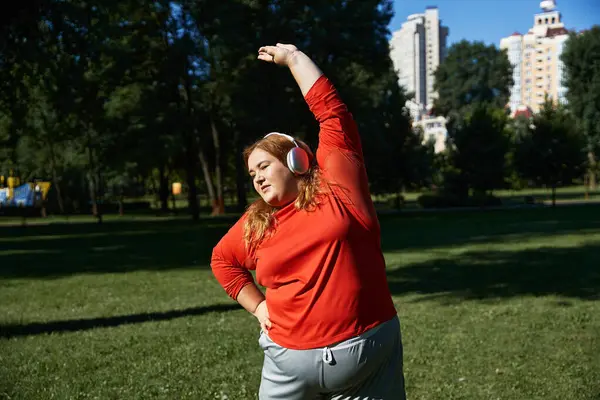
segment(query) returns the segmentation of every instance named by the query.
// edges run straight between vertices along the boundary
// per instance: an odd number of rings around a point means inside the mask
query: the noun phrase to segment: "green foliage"
[[[451,193],[463,199],[467,198],[469,191],[484,192],[503,187],[506,173],[506,154],[508,149],[507,116],[504,108],[507,102],[512,81],[512,69],[505,51],[500,51],[494,46],[487,46],[480,42],[461,41],[450,48],[447,57],[440,65],[435,74],[436,80],[434,88],[440,93],[434,104],[435,113],[447,116],[448,141],[446,154],[436,161],[440,164],[440,179],[445,192]]]
[[[588,141],[588,149],[597,153],[600,149],[600,101],[600,53],[600,26],[597,25],[582,33],[571,33],[565,45],[561,58],[564,64],[564,84],[567,89],[566,97],[568,101],[568,106],[577,120]]]
[[[3,28],[0,50],[0,121],[1,165],[14,165],[25,180],[34,177],[53,181],[53,194],[63,210],[81,208],[76,204],[99,203],[104,195],[112,197],[141,182],[152,182],[166,210],[170,179],[184,179],[193,216],[197,184],[218,198],[226,185],[236,184],[243,193],[247,182],[240,159],[242,147],[270,131],[284,131],[298,136],[315,146],[318,129],[288,71],[256,61],[257,48],[263,44],[293,43],[312,57],[334,82],[357,119],[363,139],[368,169],[377,191],[400,190],[403,186],[422,185],[427,179],[427,156],[418,136],[412,135],[409,118],[403,111],[405,97],[397,83],[388,54],[387,27],[392,16],[392,0],[380,0],[332,2],[324,0],[301,1],[171,1],[110,0],[100,4],[55,0],[40,3],[31,13],[20,15]]]
[[[466,197],[470,190],[484,193],[494,189],[503,187],[506,174],[506,157],[509,146],[509,136],[507,128],[508,117],[503,109],[499,109],[484,103],[473,105],[463,118],[449,126],[448,133],[451,144],[447,150],[447,161],[450,166],[447,170],[444,186],[446,190],[454,193],[460,197]]]
[[[575,178],[581,177],[585,160],[585,137],[577,127],[571,114],[564,106],[556,106],[547,98],[541,110],[528,125],[525,121],[518,121],[514,139],[514,166],[520,177],[538,184],[552,187],[571,184]]]
[[[500,51],[493,45],[487,46],[481,42],[469,42],[464,40],[451,46],[446,57],[435,72],[435,80],[434,89],[438,91],[439,97],[433,102],[436,115],[443,115],[451,117],[465,112],[472,106],[476,107],[480,104],[488,104],[497,108],[504,108],[508,100],[510,92],[510,87],[513,83],[511,66],[505,51]]]

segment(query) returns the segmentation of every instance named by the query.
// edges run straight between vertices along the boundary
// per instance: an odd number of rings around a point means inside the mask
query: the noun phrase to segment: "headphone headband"
[[[300,147],[297,143],[295,139],[291,136],[283,133],[277,132],[272,132],[268,134],[263,137],[266,138],[272,135],[274,135],[281,136],[286,138],[293,143],[296,147]]]

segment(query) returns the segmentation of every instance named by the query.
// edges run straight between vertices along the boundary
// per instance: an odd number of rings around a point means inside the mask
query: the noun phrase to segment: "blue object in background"
[[[34,205],[34,192],[32,189],[30,184],[25,184],[14,188],[13,193],[11,205],[15,206],[19,206],[30,207]]]

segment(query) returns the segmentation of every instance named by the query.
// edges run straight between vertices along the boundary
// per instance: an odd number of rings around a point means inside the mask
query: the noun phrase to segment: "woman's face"
[[[297,197],[299,193],[299,180],[284,164],[271,154],[259,148],[255,148],[250,155],[248,159],[248,168],[255,189],[265,202],[274,207],[281,207],[294,201]]]

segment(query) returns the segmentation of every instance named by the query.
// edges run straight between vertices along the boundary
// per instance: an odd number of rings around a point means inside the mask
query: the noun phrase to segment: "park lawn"
[[[226,296],[212,276],[208,263],[212,247],[234,220],[224,218],[206,219],[196,224],[180,219],[120,219],[99,225],[87,223],[0,227],[0,399],[254,399],[259,384],[262,353],[257,345],[258,323]],[[429,212],[382,216],[382,243],[389,269],[389,283],[402,322],[408,399],[599,399],[600,389],[600,206],[580,206],[474,212]]]

